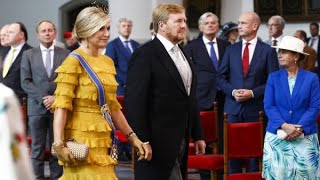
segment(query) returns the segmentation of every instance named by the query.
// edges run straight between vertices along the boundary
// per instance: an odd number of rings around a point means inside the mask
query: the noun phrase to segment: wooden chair
[[[262,167],[263,145],[263,112],[259,112],[259,122],[237,123],[227,123],[227,113],[224,114],[224,180],[261,180],[263,179],[261,175]],[[230,159],[246,159],[249,158],[259,158],[259,172],[242,173],[232,174],[228,174],[228,163]]]
[[[216,154],[218,149],[217,145],[218,141],[218,135],[217,126],[218,116],[217,103],[214,103],[214,107],[213,111],[200,112],[200,117],[202,124],[204,132],[204,135],[207,146],[212,146],[212,152],[211,154],[201,155],[195,155],[194,148],[194,144],[192,143],[189,144],[188,166],[188,168],[194,169],[209,170],[211,171],[211,180],[216,179],[216,171],[218,170],[222,170],[223,168],[223,155],[221,154]]]

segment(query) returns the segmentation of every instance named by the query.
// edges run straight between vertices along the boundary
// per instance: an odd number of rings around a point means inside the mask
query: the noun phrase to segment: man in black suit
[[[20,68],[22,55],[25,50],[32,48],[31,46],[26,43],[28,39],[27,31],[23,23],[19,22],[17,22],[9,25],[7,33],[7,42],[9,45],[11,47],[2,52],[0,59],[3,59],[2,64],[0,71],[0,82],[1,82],[5,85],[13,90],[17,96],[20,102],[21,103],[22,103],[22,99],[27,96],[26,94],[21,87],[20,78]]]
[[[311,22],[313,23],[310,23],[310,30],[311,38],[310,36],[307,40],[307,45],[315,50],[317,53],[316,67],[315,70],[318,75],[320,75],[320,43],[319,28],[319,24],[315,22]]]
[[[160,4],[153,10],[153,20],[155,31],[157,34],[155,38],[134,51],[128,71],[125,101],[126,113],[129,123],[142,141],[147,142],[150,152],[148,155],[148,161],[139,161],[135,163],[135,179],[144,180],[168,180],[181,180],[186,178],[188,142],[190,134],[195,141],[195,149],[197,154],[203,154],[205,150],[205,143],[203,140],[203,135],[196,98],[196,73],[192,62],[185,54],[178,44],[185,36],[186,30],[186,21],[185,10],[182,6],[174,4]]]

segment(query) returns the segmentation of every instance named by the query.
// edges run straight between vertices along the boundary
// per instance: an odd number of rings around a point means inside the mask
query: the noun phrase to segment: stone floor
[[[130,164],[124,163],[120,163],[120,164],[116,166],[116,173],[119,179],[120,180],[133,180],[133,174],[132,170],[130,166]],[[188,180],[200,180],[200,178],[199,174],[189,174],[188,176]],[[46,162],[45,167],[45,176],[47,177],[51,176],[50,175],[48,162]],[[49,179],[51,178],[46,178]]]

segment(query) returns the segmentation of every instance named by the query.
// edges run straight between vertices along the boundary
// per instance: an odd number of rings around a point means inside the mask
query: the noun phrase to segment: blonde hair
[[[92,7],[88,7],[82,10],[81,10],[76,19],[74,27],[72,32],[73,36],[76,40],[80,42],[86,38],[90,37],[91,36],[95,33],[102,27],[106,25],[106,24],[110,22],[110,17],[107,11],[101,7],[97,7],[93,6]]]
[[[159,29],[158,25],[159,21],[166,23],[169,18],[169,15],[172,14],[176,14],[185,12],[185,8],[177,4],[169,4],[163,3],[161,4],[160,4],[154,9],[152,14],[153,22],[154,31],[157,33],[158,33],[158,29]]]

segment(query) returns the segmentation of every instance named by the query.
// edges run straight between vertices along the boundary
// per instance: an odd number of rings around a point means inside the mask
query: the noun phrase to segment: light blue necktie
[[[214,49],[214,43],[216,42],[209,42],[208,44],[211,46],[210,51],[210,56],[213,64],[216,70],[218,70],[219,66],[218,60]]]
[[[51,75],[51,53],[50,55],[51,49],[47,49],[45,50],[46,52],[45,66],[48,77],[52,76]]]

